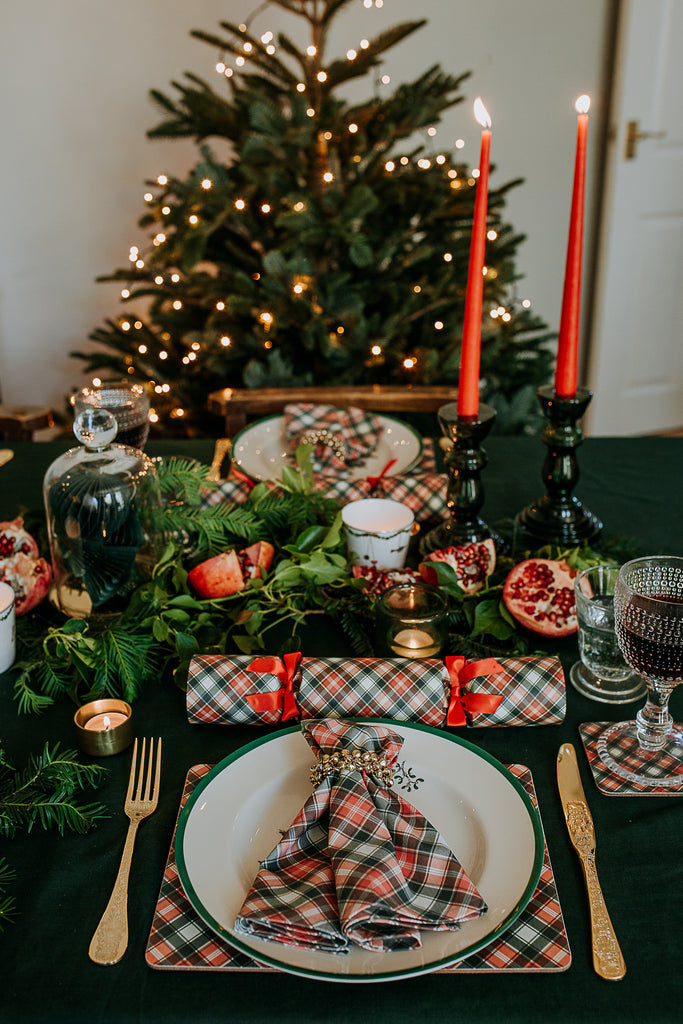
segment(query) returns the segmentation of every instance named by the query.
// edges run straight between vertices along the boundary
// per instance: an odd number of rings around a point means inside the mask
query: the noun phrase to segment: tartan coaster
[[[568,969],[572,958],[547,847],[544,839],[544,861],[537,889],[524,910],[511,927],[486,947],[453,965],[435,973],[470,973],[482,971],[521,971],[560,972]],[[187,899],[180,883],[174,855],[175,830],[145,953],[146,962],[151,968],[166,970],[215,970],[272,971],[221,940],[198,916]],[[203,764],[189,769],[180,805],[181,809],[198,781],[209,771],[211,766]],[[531,774],[528,768],[514,764],[509,770],[522,782],[536,807],[537,803]]]
[[[598,743],[601,731],[614,723],[608,722],[582,723],[578,728],[594,780],[600,792],[609,796],[680,796],[683,792],[683,777],[679,785],[663,787],[657,785],[656,768],[653,768],[653,780],[651,785],[642,784],[621,778],[609,769],[600,758],[598,751]],[[670,756],[663,756],[658,761],[658,766],[662,772],[666,772],[672,763]],[[634,755],[632,759],[633,770],[637,770],[641,765],[638,755]],[[678,756],[683,757],[683,747],[677,745],[675,749]],[[679,730],[683,729],[683,725],[675,722],[675,727]]]

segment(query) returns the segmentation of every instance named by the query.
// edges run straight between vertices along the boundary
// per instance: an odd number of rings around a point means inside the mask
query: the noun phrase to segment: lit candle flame
[[[104,730],[109,730],[111,727],[111,721],[109,717],[110,716],[105,715],[103,723],[103,726]]]
[[[576,111],[580,114],[584,114],[588,112],[590,105],[591,101],[588,95],[584,94],[579,97],[576,101],[575,106]]]
[[[491,128],[491,119],[480,97],[476,97],[474,104],[474,115],[479,124],[484,128]]]

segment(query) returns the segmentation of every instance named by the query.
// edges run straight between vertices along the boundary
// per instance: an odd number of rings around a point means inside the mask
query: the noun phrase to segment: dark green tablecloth
[[[18,919],[1,934],[0,1020],[10,1022],[133,1022],[322,1021],[456,1021],[667,1022],[679,1019],[683,997],[680,926],[683,915],[683,798],[609,798],[599,794],[592,781],[577,733],[578,722],[632,717],[638,705],[611,709],[586,700],[569,687],[567,720],[561,725],[532,728],[465,730],[465,737],[505,763],[521,762],[532,769],[573,955],[572,968],[561,974],[432,975],[400,982],[363,985],[339,985],[274,974],[163,972],[146,967],[144,952],[186,770],[196,762],[215,762],[262,732],[244,727],[190,726],[186,720],[183,693],[163,685],[150,688],[134,707],[137,733],[163,735],[165,748],[160,808],[139,830],[130,884],[130,944],[124,960],[116,967],[97,967],[88,961],[87,948],[114,881],[127,824],[122,810],[130,753],[102,760],[111,771],[97,794],[113,814],[87,837],[35,832],[0,842],[0,851],[17,871]],[[586,441],[580,452],[581,479],[576,492],[605,522],[608,534],[635,537],[642,552],[683,553],[681,468],[683,439],[598,439]],[[598,867],[606,901],[626,959],[628,974],[620,983],[602,981],[592,971],[588,910],[579,864],[566,833],[555,781],[555,758],[562,741],[575,743],[598,837]],[[539,495],[542,446],[533,439],[490,438],[484,515],[490,520],[512,514]],[[48,739],[72,746],[72,708],[62,702],[39,717],[17,717],[9,676],[0,678],[0,739],[10,760],[20,764]],[[16,459],[0,470],[0,518],[14,517],[21,506],[40,505],[42,474],[63,445],[15,445]],[[150,444],[152,455],[174,450],[210,461],[210,442]],[[575,644],[567,640],[560,652],[566,668],[577,658]],[[673,714],[683,718],[683,689],[672,697]],[[313,653],[344,654],[342,650],[309,650]]]

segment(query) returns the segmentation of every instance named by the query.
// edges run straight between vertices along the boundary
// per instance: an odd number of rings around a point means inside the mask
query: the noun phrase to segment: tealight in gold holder
[[[133,740],[132,709],[126,702],[116,699],[100,699],[84,705],[77,710],[74,716],[77,743],[81,751],[95,757],[113,755],[126,749]]]

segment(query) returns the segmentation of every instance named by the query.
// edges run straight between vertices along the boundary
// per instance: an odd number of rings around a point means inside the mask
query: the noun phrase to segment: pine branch
[[[84,803],[75,797],[79,790],[98,784],[105,772],[99,765],[82,765],[74,751],[67,750],[60,754],[58,744],[51,748],[47,743],[42,753],[31,757],[23,770],[13,770],[0,750],[0,835],[10,838],[22,827],[30,832],[37,822],[45,829],[54,828],[61,834],[67,829],[80,833],[90,830],[98,820],[106,815],[105,807],[97,803]]]

